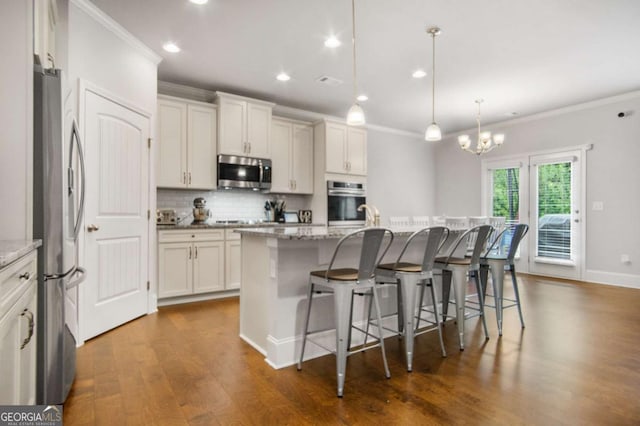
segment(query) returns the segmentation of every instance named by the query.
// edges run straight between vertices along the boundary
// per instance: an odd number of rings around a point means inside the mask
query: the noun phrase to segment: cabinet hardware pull
[[[195,250],[195,259],[199,258],[198,257],[198,250],[196,245]]]
[[[24,273],[20,275],[19,274],[19,279],[29,280],[30,276],[30,273],[28,272],[26,272]]]
[[[191,184],[191,172],[189,172],[188,175],[188,183]]]
[[[98,226],[94,224],[89,224],[91,225],[87,226],[87,231],[90,232],[94,232],[99,230],[100,229],[99,226]]]
[[[188,259],[192,259],[192,249],[193,248],[189,247],[189,255]]]
[[[20,347],[21,350],[29,343],[33,335],[34,331],[34,316],[26,307],[21,314],[21,316],[26,316],[28,320],[29,325],[28,326],[28,335],[24,340]]]
[[[182,179],[183,184],[186,184],[187,183],[186,176],[186,172],[183,172],[183,181]]]

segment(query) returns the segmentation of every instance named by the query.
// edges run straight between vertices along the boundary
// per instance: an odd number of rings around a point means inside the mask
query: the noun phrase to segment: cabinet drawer
[[[6,313],[10,306],[14,304],[23,292],[27,289],[29,284],[37,280],[37,273],[36,250],[7,266],[0,272],[0,318]]]
[[[241,235],[239,233],[233,232],[236,230],[234,229],[226,229],[225,232],[225,238],[227,241],[234,240],[239,240],[241,239]]]
[[[183,242],[206,241],[224,240],[224,229],[217,229],[215,230],[191,230],[169,231],[159,231],[158,243],[171,242]]]

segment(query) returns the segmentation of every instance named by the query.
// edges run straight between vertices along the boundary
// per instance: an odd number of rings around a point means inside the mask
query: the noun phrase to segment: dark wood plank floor
[[[417,337],[413,373],[406,373],[401,341],[394,337],[386,340],[392,378],[385,380],[378,349],[349,357],[344,399],[335,396],[335,357],[327,356],[304,363],[301,373],[294,366],[275,371],[265,363],[261,355],[238,337],[238,298],[161,308],[158,313],[140,318],[92,340],[78,349],[78,375],[64,408],[64,425],[200,425],[409,424],[495,424],[640,425],[640,290],[521,276],[521,290],[527,327],[521,330],[515,308],[506,310],[503,336],[498,338],[494,312],[489,309],[487,317],[491,339],[485,342],[477,319],[469,320],[465,352],[458,351],[455,324],[449,321],[444,328],[448,358],[440,357],[437,335],[431,333]]]

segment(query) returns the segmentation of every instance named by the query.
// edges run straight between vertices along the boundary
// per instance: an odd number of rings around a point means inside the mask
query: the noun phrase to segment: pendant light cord
[[[433,51],[432,60],[432,123],[435,123],[435,67],[435,39],[436,35],[435,32],[431,34],[432,38]]]
[[[357,91],[356,68],[356,29],[355,24],[355,0],[352,0],[352,33],[353,55],[353,94],[354,102],[358,103],[357,102]]]

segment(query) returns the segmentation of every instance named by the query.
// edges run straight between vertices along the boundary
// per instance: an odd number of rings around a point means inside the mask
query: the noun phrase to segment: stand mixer
[[[204,222],[209,218],[211,214],[209,209],[206,206],[206,201],[203,197],[199,197],[194,199],[193,217],[195,222],[199,223]]]

